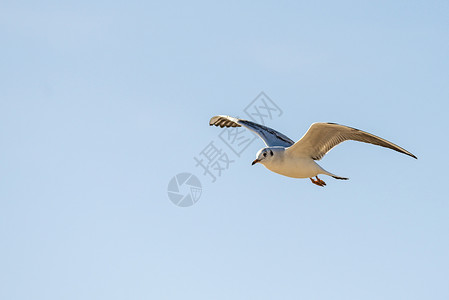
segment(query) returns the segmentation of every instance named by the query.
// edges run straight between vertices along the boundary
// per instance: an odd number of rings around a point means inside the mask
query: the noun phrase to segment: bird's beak
[[[261,161],[257,159],[253,161],[252,164],[253,165]]]

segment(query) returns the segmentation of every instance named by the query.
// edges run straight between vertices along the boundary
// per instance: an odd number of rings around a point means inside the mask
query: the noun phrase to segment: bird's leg
[[[319,186],[324,187],[326,184],[323,180],[319,179],[316,175],[316,179],[318,180],[314,180],[313,178],[309,178],[312,182],[313,183]]]
[[[326,186],[326,183],[322,180],[320,179],[316,176],[315,176],[317,180],[321,185],[322,186]]]
[[[313,179],[314,178],[308,178],[313,182],[311,183],[315,184],[319,186],[322,186],[318,181]]]

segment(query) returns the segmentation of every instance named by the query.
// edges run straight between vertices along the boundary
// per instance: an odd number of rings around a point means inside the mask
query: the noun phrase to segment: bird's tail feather
[[[343,180],[347,180],[350,178],[342,177],[338,176],[323,169],[322,170],[322,174],[324,174],[332,177],[336,179]]]

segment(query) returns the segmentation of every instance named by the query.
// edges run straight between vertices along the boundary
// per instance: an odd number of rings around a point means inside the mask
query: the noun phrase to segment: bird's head
[[[255,163],[260,163],[264,164],[272,159],[273,159],[274,153],[274,149],[270,148],[264,148],[260,150],[259,150],[257,154],[256,153],[256,158],[252,163],[252,165],[257,164]]]

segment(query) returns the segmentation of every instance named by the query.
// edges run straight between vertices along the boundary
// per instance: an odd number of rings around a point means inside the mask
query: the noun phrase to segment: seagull
[[[264,142],[267,147],[263,148],[257,152],[256,157],[252,164],[260,163],[273,172],[289,177],[296,178],[309,178],[311,182],[319,186],[323,187],[327,184],[317,176],[321,174],[330,176],[336,179],[347,180],[348,178],[335,175],[327,171],[315,162],[319,160],[334,147],[344,141],[351,140],[368,143],[388,148],[405,154],[417,159],[415,155],[393,143],[372,134],[350,127],[334,123],[313,123],[303,137],[295,143],[295,142],[283,134],[273,129],[254,122],[223,115],[219,115],[211,118],[209,124],[210,126],[229,127],[244,127],[256,133]]]

